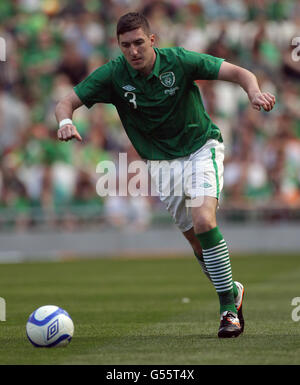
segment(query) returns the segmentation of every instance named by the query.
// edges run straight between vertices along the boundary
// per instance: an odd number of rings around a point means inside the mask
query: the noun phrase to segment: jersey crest
[[[173,72],[165,72],[160,75],[159,78],[162,84],[167,87],[172,87],[174,85],[175,81],[175,76]]]

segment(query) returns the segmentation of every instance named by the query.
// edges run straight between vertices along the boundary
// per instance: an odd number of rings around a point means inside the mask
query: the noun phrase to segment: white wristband
[[[67,118],[68,119],[63,119],[61,122],[60,120],[59,127],[60,128],[65,125],[67,124],[71,124],[71,125],[73,124],[72,120]]]

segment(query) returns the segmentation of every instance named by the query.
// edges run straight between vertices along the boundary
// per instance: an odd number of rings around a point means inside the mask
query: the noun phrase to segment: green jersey
[[[222,142],[222,138],[219,128],[213,123],[205,110],[199,90],[194,81],[201,79],[216,79],[223,59],[186,50],[183,47],[156,49],[156,60],[152,71],[148,76],[144,76],[133,68],[122,55],[97,69],[73,89],[83,103],[89,108],[96,103],[111,103],[115,105],[125,130],[135,149],[143,159],[156,160],[166,160],[186,156],[194,152],[204,145],[208,139],[216,139]]]

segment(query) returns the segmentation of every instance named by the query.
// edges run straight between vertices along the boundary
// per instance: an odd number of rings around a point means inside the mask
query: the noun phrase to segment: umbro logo
[[[132,91],[136,89],[136,88],[130,85],[126,85],[122,87],[124,90],[128,91]]]

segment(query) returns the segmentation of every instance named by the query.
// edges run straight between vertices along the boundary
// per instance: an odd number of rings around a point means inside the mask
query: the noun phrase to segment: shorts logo
[[[159,77],[162,84],[167,87],[172,87],[174,85],[175,81],[175,76],[173,72],[164,72],[166,73],[162,73]]]
[[[49,340],[55,336],[59,331],[59,327],[58,320],[57,318],[55,321],[48,326],[47,333],[47,340]]]

